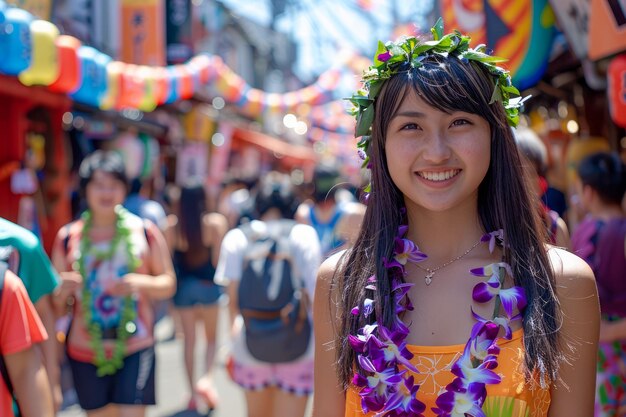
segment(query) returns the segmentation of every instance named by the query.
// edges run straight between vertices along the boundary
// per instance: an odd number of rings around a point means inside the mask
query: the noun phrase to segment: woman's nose
[[[429,139],[426,144],[426,148],[423,153],[423,158],[428,161],[434,163],[440,163],[445,161],[450,158],[451,154],[451,150],[449,146],[445,135],[436,131]]]

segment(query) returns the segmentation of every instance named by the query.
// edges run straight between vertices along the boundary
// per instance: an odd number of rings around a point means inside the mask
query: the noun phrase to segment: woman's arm
[[[225,235],[228,231],[228,221],[226,217],[219,213],[208,213],[203,218],[203,238],[206,245],[212,249],[212,260],[213,265],[217,265],[219,259],[222,241]]]
[[[313,316],[315,343],[315,351],[313,417],[342,417],[345,413],[345,393],[337,377],[336,368],[336,355],[334,343],[336,329],[339,325],[336,310],[338,295],[333,291],[332,280],[342,253],[338,253],[324,262],[319,270],[315,293],[313,308]]]
[[[54,242],[51,257],[51,261],[54,268],[59,273],[60,279],[59,285],[55,289],[52,295],[52,306],[56,315],[61,316],[66,313],[68,300],[75,295],[78,290],[82,287],[82,276],[76,271],[68,271],[67,262],[67,249],[64,242],[66,241],[68,234],[69,227],[62,227],[58,232]],[[49,336],[52,337],[54,333]]]
[[[562,249],[551,249],[550,256],[555,275],[557,287],[557,295],[563,315],[563,324],[560,330],[561,341],[568,362],[561,364],[559,371],[560,380],[555,382],[551,390],[552,399],[548,417],[593,417],[594,407],[597,355],[600,321],[600,310],[596,285],[593,273],[585,261]]]
[[[23,417],[53,417],[55,413],[53,407],[51,392],[48,382],[47,374],[41,360],[40,355],[32,345],[31,347],[16,353],[6,355],[5,359],[7,370],[14,388],[15,394]]]

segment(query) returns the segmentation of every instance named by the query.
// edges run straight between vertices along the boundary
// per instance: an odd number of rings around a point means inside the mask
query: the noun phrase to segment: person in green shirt
[[[60,374],[57,350],[54,311],[52,307],[51,296],[59,281],[58,274],[53,268],[37,237],[30,231],[18,225],[0,217],[0,259],[6,260],[9,265],[9,269],[21,278],[31,301],[35,306],[47,332],[50,336],[41,346],[48,376],[54,400],[55,410],[59,408],[62,401],[62,396],[60,384]]]

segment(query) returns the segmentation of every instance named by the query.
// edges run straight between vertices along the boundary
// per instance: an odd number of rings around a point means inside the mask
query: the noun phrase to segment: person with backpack
[[[62,279],[54,301],[58,312],[71,306],[72,317],[66,340],[66,350],[79,403],[90,417],[124,416],[143,417],[146,406],[155,404],[155,346],[153,301],[173,297],[176,285],[174,271],[165,239],[155,224],[130,213],[121,206],[127,193],[127,182],[123,160],[115,151],[96,151],[83,160],[79,169],[81,195],[86,198],[87,210],[75,221],[60,229],[53,246],[52,260]]]
[[[580,162],[577,170],[579,178],[578,193],[583,207],[589,212],[573,232],[572,243],[574,253],[586,260],[593,270],[596,278],[602,315],[597,376],[595,417],[626,416],[626,408],[626,331],[626,218],[621,206],[626,190],[626,167],[617,153],[602,152],[589,155]]]
[[[39,353],[34,347],[47,339],[47,333],[28,295],[21,279],[9,270],[5,262],[0,261],[0,417],[14,417],[14,398],[19,406],[19,416],[24,417],[53,417],[55,413],[53,404],[52,395],[46,372]]]
[[[297,204],[289,176],[271,171],[260,181],[255,192],[253,220],[229,231],[223,240],[214,281],[228,286],[231,316],[234,320],[232,331],[232,357],[231,378],[244,389],[249,417],[303,416],[313,384],[313,345],[310,316],[310,298],[314,291],[316,275],[321,259],[320,244],[315,229],[308,225],[296,223],[293,219]]]

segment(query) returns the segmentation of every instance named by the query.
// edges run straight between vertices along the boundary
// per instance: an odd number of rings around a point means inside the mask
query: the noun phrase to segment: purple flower
[[[490,277],[495,276],[502,279],[504,278],[504,274],[508,273],[512,278],[513,274],[511,267],[505,262],[499,262],[488,265],[484,267],[476,268],[471,269],[470,271],[473,275],[481,277]]]
[[[488,321],[483,323],[477,323],[473,328],[469,344],[470,350],[470,354],[475,358],[482,361],[490,355],[495,355],[499,354],[500,350],[496,343],[498,334],[500,329],[500,326],[492,322]]]
[[[394,248],[394,259],[403,266],[406,265],[407,261],[414,262],[418,262],[422,261],[428,257],[418,249],[415,243],[408,239],[400,238],[396,238]]]
[[[366,318],[367,317],[373,312],[373,308],[374,300],[373,300],[369,298],[364,299],[363,314]],[[360,310],[359,306],[356,306],[352,308],[351,313],[353,315],[359,315],[360,311]]]
[[[447,391],[439,396],[436,401],[437,407],[432,409],[438,417],[465,417],[468,415],[474,417],[486,417],[482,409],[482,404],[486,395],[484,384],[476,383],[471,383],[467,385],[458,382],[459,377],[447,387]]]
[[[504,245],[504,233],[503,229],[499,229],[499,230],[488,233],[482,236],[481,241],[484,242],[489,242],[489,249],[490,253],[493,253],[497,241]]]
[[[423,417],[423,412],[425,409],[425,404],[420,401],[415,397],[419,389],[419,385],[414,384],[414,377],[411,376],[397,386],[398,390],[391,394],[384,408],[383,412],[395,411],[394,415],[417,417]]]
[[[495,317],[491,320],[486,319],[474,312],[473,308],[471,308],[472,316],[479,322],[474,325],[474,328],[471,334],[474,334],[476,328],[480,327],[483,323],[488,322],[492,322],[496,324],[506,332],[504,338],[508,340],[512,339],[512,330],[510,324],[511,321],[521,318],[521,315],[516,315],[510,319],[506,317]]]
[[[392,56],[391,52],[389,51],[385,51],[387,52],[382,53],[377,56],[377,59],[382,62],[385,62],[389,60]]]
[[[414,372],[419,372],[410,361],[414,356],[406,347],[407,344],[405,339],[407,335],[397,331],[390,331],[383,326],[379,326],[379,336],[385,345],[381,350],[384,356],[385,361],[395,364],[402,364],[408,369]]]
[[[463,355],[454,363],[451,369],[451,372],[465,381],[472,382],[478,382],[484,384],[496,384],[500,382],[500,376],[491,370],[497,367],[497,359],[495,355],[487,355],[478,366],[474,366],[471,353],[471,340],[469,340],[465,347]]]
[[[473,288],[472,297],[476,302],[483,303],[490,301],[491,299],[499,294],[501,288],[501,284],[499,279],[496,275],[492,275],[490,279],[486,282],[480,282]]]

